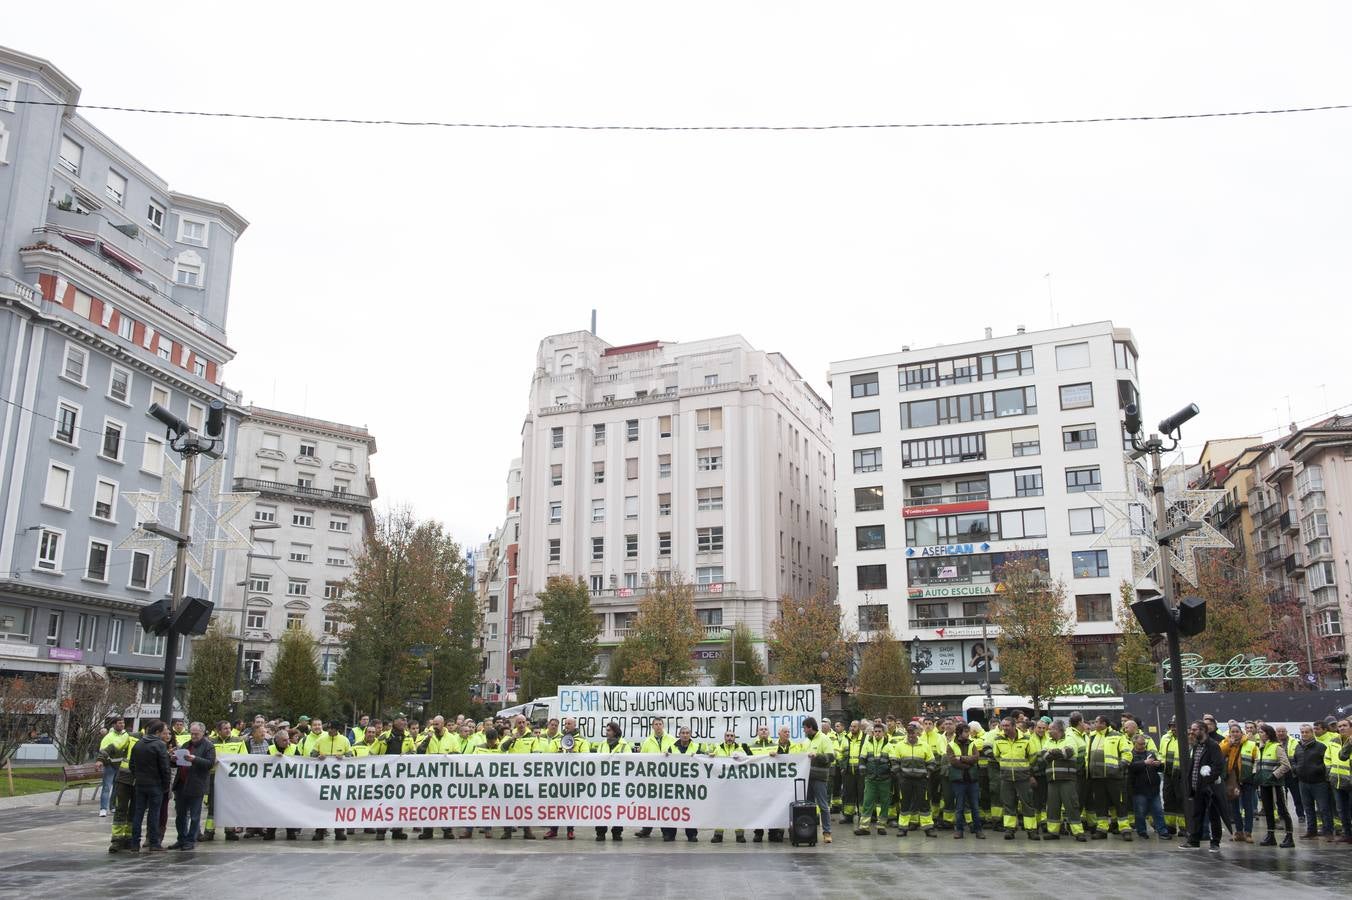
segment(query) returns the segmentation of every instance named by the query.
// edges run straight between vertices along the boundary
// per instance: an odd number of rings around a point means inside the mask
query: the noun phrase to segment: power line
[[[60,424],[59,419],[0,396],[0,401],[39,418],[55,423]],[[142,444],[159,443],[163,445],[164,441],[139,440],[128,436],[125,427],[120,441],[125,444]],[[103,430],[76,425],[73,430],[101,436],[105,435]]]
[[[138,113],[153,115],[234,119],[280,122],[428,128],[473,129],[666,132],[728,132],[741,131],[764,132],[975,128],[1014,127],[1169,121],[1279,115],[1350,110],[1352,104],[1209,112],[1011,120],[845,123],[771,125],[767,124],[692,125],[543,123],[511,122],[467,122],[345,117],[139,107],[103,104],[68,104],[57,101],[11,100],[14,104],[34,106],[55,106],[88,110]]]

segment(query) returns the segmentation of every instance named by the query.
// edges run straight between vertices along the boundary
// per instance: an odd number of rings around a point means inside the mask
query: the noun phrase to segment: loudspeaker
[[[1172,622],[1172,618],[1169,610],[1162,596],[1158,595],[1153,597],[1131,603],[1130,608],[1146,634],[1166,634]]]
[[[1205,601],[1202,597],[1190,596],[1183,598],[1180,602],[1178,610],[1178,618],[1180,635],[1187,637],[1196,636],[1206,629],[1206,610]]]
[[[815,846],[818,839],[818,809],[816,803],[808,800],[795,801],[790,804],[790,841],[793,846]]]
[[[209,625],[211,613],[214,607],[213,603],[204,599],[195,597],[185,597],[173,617],[170,627],[174,632],[184,635],[204,635]]]
[[[169,598],[162,598],[143,607],[138,614],[139,621],[144,631],[157,635],[165,635],[170,629]]]

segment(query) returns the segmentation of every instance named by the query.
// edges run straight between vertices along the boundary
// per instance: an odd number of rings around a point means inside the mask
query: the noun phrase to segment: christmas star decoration
[[[1204,518],[1224,499],[1226,491],[1221,490],[1183,490],[1166,496],[1169,523],[1170,527],[1188,522],[1196,523],[1199,527],[1174,538],[1169,548],[1169,553],[1174,572],[1196,588],[1198,582],[1196,551],[1206,549],[1229,549],[1234,545]]]
[[[1104,530],[1096,536],[1090,545],[1094,547],[1121,546],[1132,546],[1151,539],[1150,527],[1153,523],[1147,504],[1142,496],[1133,492],[1110,493],[1098,492],[1089,492],[1086,496],[1098,504],[1104,511]]]

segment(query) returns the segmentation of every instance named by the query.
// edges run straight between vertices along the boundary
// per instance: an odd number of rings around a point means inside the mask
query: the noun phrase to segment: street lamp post
[[[921,656],[923,648],[920,638],[916,634],[910,643],[911,659],[911,665],[913,672],[913,681],[917,697],[917,711],[918,713],[923,702],[920,681],[920,675],[927,666],[923,661]]]
[[[248,597],[252,575],[252,563],[254,559],[263,559],[276,560],[280,557],[254,553],[251,548],[246,554],[246,569],[244,581],[239,586],[243,587],[240,627],[234,681],[234,692],[242,691],[242,683],[245,651],[248,601]],[[249,525],[250,545],[254,544],[254,536],[257,531],[281,528],[278,523],[255,523]],[[236,705],[232,702],[232,716]]]

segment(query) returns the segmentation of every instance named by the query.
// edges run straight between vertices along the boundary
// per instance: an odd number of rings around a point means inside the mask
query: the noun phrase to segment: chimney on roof
[[[909,352],[910,350],[910,346],[908,345],[903,345],[901,349],[903,353],[904,352]]]
[[[594,307],[591,311],[591,318],[590,333],[595,337],[597,333],[597,312]]]
[[[990,340],[993,336],[993,332],[991,327],[988,326],[984,328],[984,335],[986,340]]]
[[[1017,334],[1021,335],[1025,333],[1025,326],[1019,325],[1016,330]]]

